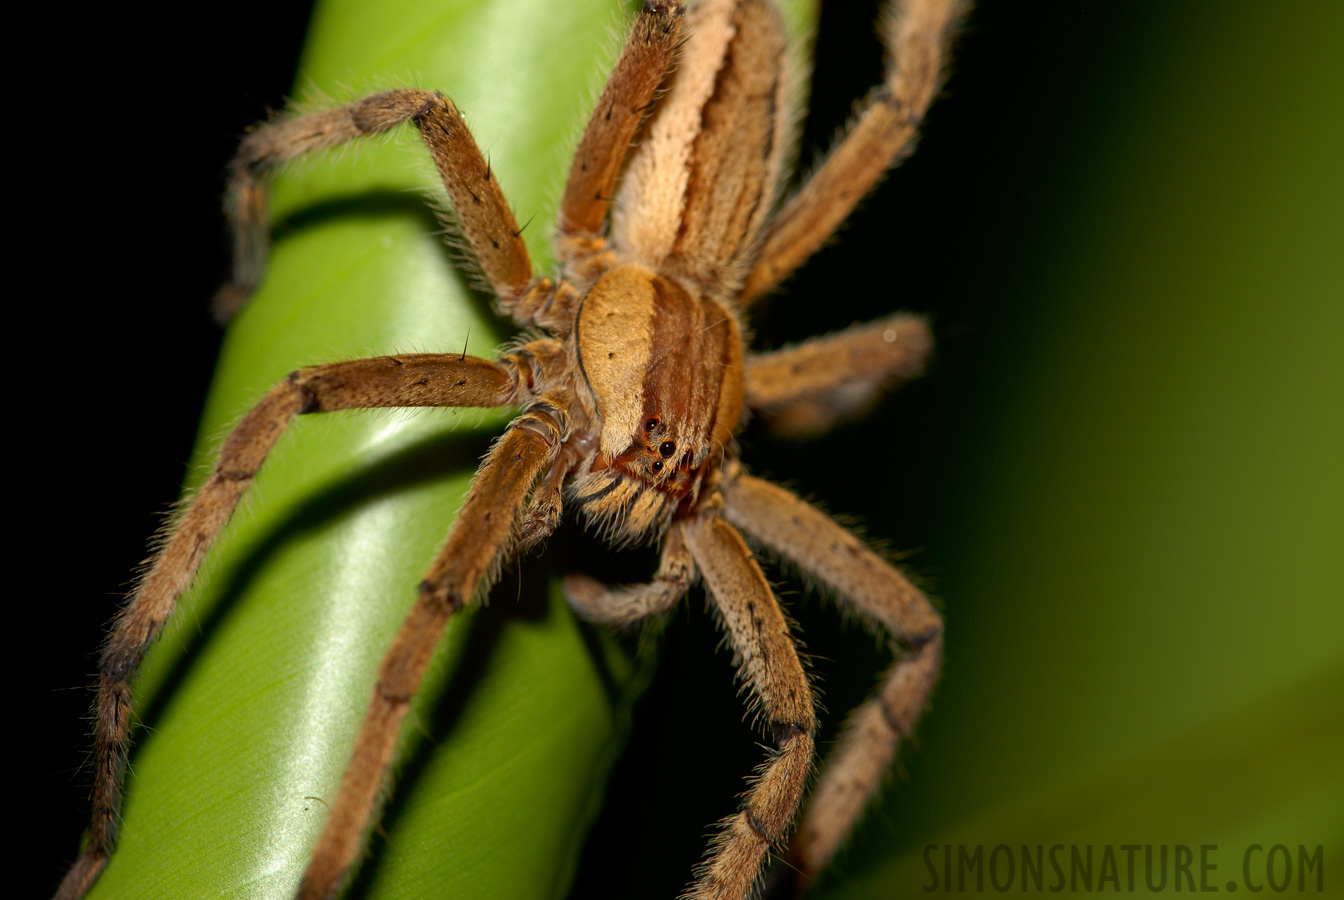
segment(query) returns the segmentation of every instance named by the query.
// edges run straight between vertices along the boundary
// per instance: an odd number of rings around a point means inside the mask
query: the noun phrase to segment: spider
[[[961,13],[958,0],[911,0],[893,7],[882,32],[893,57],[884,82],[866,98],[851,129],[796,195],[778,205],[793,139],[787,33],[772,0],[708,0],[690,5],[649,0],[638,14],[574,155],[554,232],[557,278],[538,276],[499,183],[456,106],[438,91],[386,90],[341,107],[280,117],[246,137],[233,164],[227,208],[235,235],[235,274],[216,302],[227,313],[241,306],[263,278],[268,252],[267,176],[306,154],[404,126],[418,131],[448,191],[455,228],[499,310],[528,331],[494,360],[457,353],[407,353],[330,363],[297,370],[270,390],[224,439],[215,467],[170,530],[103,650],[95,729],[93,818],[89,842],[57,894],[79,898],[98,877],[115,846],[134,680],[142,660],[276,442],[296,416],[338,410],[398,407],[511,407],[519,412],[491,448],[382,665],[346,771],[330,800],[330,813],[297,892],[300,898],[334,897],[350,877],[388,777],[400,729],[450,618],[483,599],[504,561],[538,547],[569,510],[616,545],[655,541],[661,560],[649,584],[614,588],[577,573],[564,581],[574,612],[593,622],[623,627],[670,610],[696,581],[703,581],[754,705],[775,745],[734,814],[724,820],[686,896],[740,898],[754,890],[774,849],[787,846],[789,872],[801,887],[825,866],[857,820],[926,703],[942,656],[942,620],[911,582],[849,532],[790,492],[746,472],[733,439],[749,413],[800,434],[818,431],[863,408],[894,382],[918,374],[932,344],[923,321],[903,313],[777,351],[752,354],[745,346],[749,308],[808,258],[910,144],[941,80],[950,32]],[[746,540],[788,559],[889,635],[897,658],[875,695],[852,714],[796,825],[815,761],[813,696],[785,617]]]

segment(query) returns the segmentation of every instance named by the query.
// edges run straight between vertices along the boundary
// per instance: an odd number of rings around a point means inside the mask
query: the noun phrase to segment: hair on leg
[[[860,110],[814,174],[774,217],[756,261],[739,294],[739,301],[746,306],[775,287],[804,262],[827,240],[887,170],[911,152],[921,123],[943,79],[951,35],[966,5],[962,0],[900,0],[889,5],[880,30],[890,57],[884,82],[868,95]]]
[[[572,608],[584,619],[618,627],[631,625],[645,618],[668,611],[685,595],[696,575],[695,562],[683,539],[680,524],[674,524],[663,539],[660,566],[649,584],[609,587],[585,575],[573,574],[566,576],[563,583],[565,595]]]
[[[380,134],[408,121],[416,124],[448,192],[459,228],[479,267],[480,273],[506,311],[513,300],[532,287],[533,269],[514,216],[490,168],[455,105],[436,91],[404,89],[378,93],[337,108],[278,119],[261,125],[244,138],[232,163],[224,207],[234,238],[234,268],[232,279],[217,294],[213,304],[217,317],[226,318],[240,308],[262,280],[269,252],[269,218],[266,180],[278,167],[315,151],[328,149],[367,135]]]
[[[516,400],[518,371],[510,365],[451,354],[410,354],[333,363],[297,371],[273,388],[233,428],[220,447],[215,468],[167,532],[149,568],[131,598],[119,614],[102,653],[95,711],[90,841],[58,889],[56,897],[66,900],[83,896],[101,872],[116,842],[133,707],[132,686],[145,656],[265,460],[295,415],[361,407],[499,406]]]
[[[536,478],[554,458],[568,431],[547,413],[530,412],[518,418],[487,455],[443,547],[420,585],[417,599],[382,662],[377,681],[351,757],[331,805],[331,811],[298,889],[298,900],[325,900],[334,897],[349,875],[371,825],[410,701],[418,693],[425,669],[451,617],[488,587],[504,558],[510,553],[518,521]]]
[[[685,5],[677,0],[666,2],[647,0],[632,27],[619,58],[604,87],[575,152],[559,212],[557,227],[557,258],[571,260],[606,249],[605,225],[615,186],[634,136],[653,104],[654,97],[669,72],[682,38]]]
[[[771,847],[783,838],[792,822],[812,770],[815,722],[812,693],[782,611],[761,570],[738,532],[725,520],[715,517],[684,523],[683,534],[724,624],[742,678],[751,691],[757,715],[765,718],[778,748],[755,775],[738,814],[725,820],[711,847],[712,856],[701,866],[696,883],[684,895],[695,900],[746,898],[759,878]]]
[[[877,791],[903,738],[909,735],[926,704],[938,674],[942,648],[942,619],[921,592],[896,570],[842,526],[789,491],[758,478],[742,474],[724,480],[724,516],[753,539],[791,561],[834,591],[840,601],[890,633],[898,659],[886,674],[875,696],[850,714],[839,743],[823,765],[819,781],[810,798],[789,852],[802,881],[813,878],[825,867]]]
[[[900,312],[886,318],[769,352],[752,355],[746,360],[745,383],[746,405],[757,415],[766,420],[775,433],[793,437],[804,437],[817,434],[866,411],[883,393],[903,381],[919,375],[932,351],[932,336],[923,317]]]

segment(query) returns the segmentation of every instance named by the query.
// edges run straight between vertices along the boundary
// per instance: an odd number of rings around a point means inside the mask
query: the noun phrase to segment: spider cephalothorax
[[[575,393],[601,424],[598,442],[573,488],[573,496],[590,519],[620,542],[662,532],[673,513],[692,514],[704,474],[719,463],[743,415],[742,342],[734,312],[715,299],[698,296],[670,279],[636,264],[626,264],[605,272],[580,303],[570,344],[577,372]]]
[[[689,897],[743,898],[756,884],[771,850],[789,835],[812,771],[815,722],[812,694],[785,617],[743,536],[789,560],[890,637],[896,660],[875,696],[856,711],[822,775],[788,851],[799,885],[824,867],[861,812],[928,699],[941,657],[941,620],[917,588],[849,532],[792,493],[748,474],[736,457],[734,434],[753,412],[795,432],[817,431],[863,407],[891,383],[919,372],[931,344],[922,320],[903,314],[769,353],[750,353],[744,342],[748,308],[812,254],[912,140],[940,79],[957,0],[895,2],[883,33],[894,60],[845,137],[793,198],[776,208],[792,144],[788,40],[773,0],[705,0],[692,6],[649,0],[638,17],[575,153],[556,226],[557,279],[536,276],[510,207],[456,107],[437,91],[389,90],[339,108],[276,119],[247,136],[234,163],[227,209],[237,236],[235,281],[220,294],[221,309],[237,307],[261,279],[267,255],[266,176],[276,168],[307,153],[408,124],[418,129],[447,188],[457,227],[499,309],[531,333],[494,361],[450,353],[399,354],[301,368],[269,391],[224,440],[215,469],[175,525],[108,642],[103,659],[97,711],[93,821],[89,844],[60,889],[63,897],[81,897],[105,865],[115,843],[134,677],[141,660],[276,441],[295,416],[343,409],[436,406],[515,407],[520,412],[489,452],[409,615],[385,656],[356,745],[298,893],[302,898],[331,898],[348,877],[370,826],[403,720],[449,618],[486,591],[501,562],[549,536],[569,505],[615,544],[659,541],[662,560],[650,584],[613,590],[582,574],[564,581],[571,606],[587,619],[620,626],[670,609],[698,577],[705,585],[776,748],[713,843]]]

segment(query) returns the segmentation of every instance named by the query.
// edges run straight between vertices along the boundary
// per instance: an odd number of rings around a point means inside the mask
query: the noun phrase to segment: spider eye
[[[652,463],[652,470],[656,473],[661,471],[664,466],[663,462],[659,460]]]
[[[674,442],[670,440],[668,440],[659,445],[658,451],[664,458],[671,457],[675,452],[676,446]]]
[[[653,431],[660,425],[660,419],[656,418],[651,418],[646,422],[645,427],[646,431]]]

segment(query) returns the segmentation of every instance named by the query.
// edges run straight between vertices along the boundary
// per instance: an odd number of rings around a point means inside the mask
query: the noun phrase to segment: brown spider
[[[297,895],[304,898],[334,897],[348,877],[370,827],[404,717],[450,617],[485,594],[504,561],[551,535],[566,504],[615,544],[659,539],[661,562],[651,584],[613,589],[578,574],[564,581],[574,611],[591,621],[624,626],[671,609],[698,577],[705,583],[756,705],[776,744],[735,815],[725,820],[687,897],[741,898],[752,892],[771,849],[790,833],[814,763],[813,697],[782,611],[743,537],[791,561],[891,636],[898,657],[876,695],[852,714],[787,850],[800,885],[822,869],[856,821],[922,710],[937,674],[942,642],[941,619],[915,587],[849,532],[789,492],[744,472],[733,439],[749,411],[793,432],[815,432],[864,407],[891,383],[919,372],[931,345],[921,320],[901,314],[771,353],[748,353],[743,338],[748,307],[805,261],[912,142],[940,81],[959,0],[905,0],[886,20],[883,35],[894,57],[884,82],[869,95],[848,133],[796,195],[775,211],[792,146],[787,38],[772,0],[705,0],[692,6],[650,0],[640,12],[579,144],[564,192],[555,239],[559,278],[536,277],[512,211],[456,107],[436,91],[404,89],[375,94],[340,108],[277,119],[246,137],[235,160],[227,207],[237,237],[235,277],[218,298],[225,312],[240,305],[262,278],[268,253],[267,174],[290,159],[408,123],[417,127],[446,186],[459,232],[501,311],[535,333],[495,361],[454,353],[401,354],[326,364],[296,371],[269,392],[224,439],[214,471],[176,522],[104,650],[97,708],[93,818],[90,840],[57,895],[81,897],[101,872],[115,844],[134,678],[144,656],[265,459],[295,415],[385,407],[517,407],[522,410],[491,449],[406,621],[387,652],[355,748]]]

